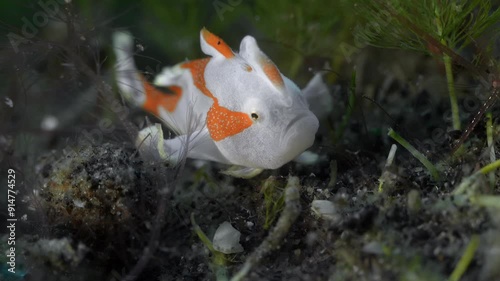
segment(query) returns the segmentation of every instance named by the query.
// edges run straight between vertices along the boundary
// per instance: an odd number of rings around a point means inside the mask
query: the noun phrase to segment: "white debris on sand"
[[[229,222],[226,221],[220,224],[215,233],[213,240],[213,245],[214,249],[225,254],[231,254],[243,252],[243,246],[239,243],[240,239],[241,233],[232,226]]]

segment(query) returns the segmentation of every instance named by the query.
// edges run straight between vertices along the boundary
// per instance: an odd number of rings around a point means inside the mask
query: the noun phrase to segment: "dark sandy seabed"
[[[100,47],[90,44],[93,35],[102,38],[110,35],[91,33],[85,42],[68,40],[65,46],[74,52],[36,40],[15,54],[8,47],[1,52],[2,96],[12,100],[13,108],[4,103],[0,104],[1,198],[6,194],[7,171],[10,167],[16,171],[16,274],[9,274],[6,255],[0,256],[2,280],[121,280],[147,255],[137,280],[222,280],[235,274],[251,254],[268,236],[285,206],[283,194],[290,176],[298,177],[300,191],[298,216],[277,247],[262,255],[245,280],[447,280],[456,268],[468,245],[476,245],[472,260],[460,280],[500,280],[500,217],[498,208],[482,206],[471,201],[467,195],[452,193],[462,181],[490,162],[485,121],[481,121],[464,144],[462,152],[455,157],[450,156],[453,144],[462,134],[450,129],[449,110],[443,64],[432,57],[412,52],[366,48],[359,53],[355,63],[357,100],[341,138],[335,138],[348,109],[348,98],[353,64],[342,69],[340,75],[327,74],[328,85],[334,100],[334,111],[323,120],[312,150],[322,156],[315,165],[303,165],[292,162],[277,170],[267,171],[249,180],[232,178],[219,173],[226,166],[189,160],[179,167],[170,167],[139,155],[133,144],[133,133],[144,124],[144,112],[125,106],[114,88],[96,89],[101,81],[112,88],[111,59],[103,60],[110,52],[108,39],[103,39]],[[219,225],[226,220],[242,233],[240,242],[244,249],[241,253],[223,255],[211,253],[195,233],[191,215],[210,240]],[[392,166],[384,167],[393,141],[386,133],[391,126],[439,167],[441,179],[433,179],[426,168],[404,148],[399,146]],[[464,126],[470,121],[481,105],[481,100],[473,95],[478,85],[466,71],[457,71],[456,80],[462,94],[459,99]],[[496,177],[478,176],[471,181],[467,194],[499,194],[498,171]],[[330,200],[334,208],[326,217],[311,210],[313,200]],[[39,125],[50,113],[60,122],[54,131]],[[82,71],[83,65],[94,71],[96,57],[101,60],[101,72],[90,76]],[[6,233],[1,237],[1,253],[8,249]],[[2,198],[1,221],[7,221],[8,214]],[[493,124],[498,124],[498,105],[492,108]],[[304,70],[303,81],[312,75]],[[312,63],[321,62],[321,58],[315,57]],[[441,134],[433,139],[437,129]],[[385,182],[379,190],[380,179]],[[154,249],[150,255],[145,248]]]

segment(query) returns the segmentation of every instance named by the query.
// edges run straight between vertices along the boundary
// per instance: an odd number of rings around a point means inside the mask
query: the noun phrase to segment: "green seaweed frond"
[[[349,92],[348,102],[345,114],[343,115],[341,123],[336,131],[336,133],[333,140],[334,143],[338,143],[338,141],[343,138],[342,137],[348,125],[351,120],[352,115],[354,111],[354,106],[355,108],[357,100],[356,97],[356,71],[353,71],[351,77]]]
[[[405,0],[375,1],[363,0],[356,4],[359,12],[366,19],[366,25],[356,27],[356,36],[358,43],[380,47],[389,48],[408,49],[442,56],[445,67],[448,84],[450,102],[452,113],[453,129],[461,130],[461,125],[458,102],[455,89],[453,71],[453,62],[450,54],[442,52],[443,47],[452,50],[460,50],[475,41],[500,20],[500,9],[493,10],[490,1],[480,0],[463,1],[449,0],[431,0],[417,1]],[[490,40],[490,45],[496,40]],[[492,32],[496,36],[497,32]]]
[[[225,254],[216,250],[213,246],[213,244],[200,227],[195,220],[194,213],[191,213],[190,220],[193,227],[194,232],[205,246],[209,250],[212,255],[211,268],[215,275],[217,280],[223,281],[228,280],[227,266],[228,260]]]
[[[471,238],[471,239],[457,265],[453,271],[449,279],[451,281],[459,281],[469,266],[472,260],[479,245],[479,236],[474,234]]]
[[[455,201],[459,203],[463,203],[469,201],[473,204],[483,207],[490,208],[500,208],[500,196],[496,195],[491,195],[485,194],[485,181],[486,177],[485,176],[495,171],[500,168],[500,160],[496,160],[496,161],[485,166],[476,172],[469,176],[464,178],[461,182],[455,189],[452,194],[455,196]]]
[[[391,128],[389,131],[388,135],[396,141],[406,149],[425,166],[433,178],[435,180],[439,180],[440,178],[438,169],[420,152],[407,141],[397,133]]]
[[[264,229],[268,229],[273,223],[277,217],[284,207],[284,194],[283,189],[279,186],[279,182],[274,177],[270,177],[266,179],[262,187],[261,192],[264,197],[265,219],[264,225]]]
[[[356,5],[357,10],[366,21],[366,26],[359,26],[356,30],[356,36],[358,40],[367,44],[381,47],[407,49],[428,52],[432,52],[424,38],[420,34],[416,34],[410,24],[418,28],[439,41],[444,40],[446,45],[452,48],[460,49],[468,45],[483,34],[496,23],[500,20],[500,9],[493,10],[490,1],[480,0],[459,1],[453,0],[427,0],[419,1],[401,0],[379,1],[361,0]],[[397,12],[397,16],[392,14]]]

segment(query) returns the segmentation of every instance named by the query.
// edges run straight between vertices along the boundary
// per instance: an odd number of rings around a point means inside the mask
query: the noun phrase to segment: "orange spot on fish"
[[[267,58],[266,58],[261,61],[262,67],[263,70],[265,74],[273,84],[279,87],[280,87],[284,86],[284,82],[280,73],[278,69],[274,64],[274,63]]]
[[[182,88],[174,85],[167,88],[171,91],[171,93],[167,93],[160,90],[156,88],[148,82],[142,76],[143,85],[145,92],[146,99],[143,105],[144,109],[154,114],[155,115],[159,115],[159,108],[162,107],[170,112],[174,112],[182,95]]]
[[[203,28],[201,32],[203,37],[208,44],[214,48],[226,58],[230,58],[234,57],[234,54],[229,46],[220,38],[216,35],[212,33],[205,28]]]
[[[206,59],[201,59],[187,62],[182,64],[181,67],[184,68],[189,69],[191,73],[193,80],[194,85],[204,94],[209,97],[213,99],[214,99],[214,97],[210,91],[206,88],[206,85],[204,75],[204,71],[206,67],[206,66],[210,60],[210,58],[204,58]]]
[[[249,116],[245,113],[241,112],[232,111],[215,103],[209,110],[207,114],[207,127],[213,140],[215,141],[219,141],[231,136],[235,135],[241,132],[252,125],[253,123]]]
[[[218,99],[214,96],[206,86],[206,82],[204,76],[204,71],[206,66],[210,59],[210,58],[192,61],[182,64],[181,67],[189,69],[193,78],[194,85],[205,95],[209,97],[214,101],[211,107],[207,113],[206,123],[211,137],[214,141],[219,141],[231,136],[236,135],[252,125],[253,123],[251,119],[246,113],[233,111],[219,105]]]

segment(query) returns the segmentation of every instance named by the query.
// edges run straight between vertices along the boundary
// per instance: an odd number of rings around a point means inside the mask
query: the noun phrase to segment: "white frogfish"
[[[204,28],[200,32],[201,50],[210,57],[183,62],[172,67],[167,67],[150,83],[137,71],[133,58],[134,45],[132,36],[125,32],[118,32],[113,35],[113,44],[116,57],[115,72],[118,88],[122,96],[130,102],[157,116],[177,135],[173,138],[164,139],[160,124],[156,124],[142,130],[137,138],[137,145],[141,151],[153,153],[163,159],[175,164],[185,157],[234,165],[225,172],[237,177],[251,177],[259,173],[264,169],[277,169],[297,157],[313,144],[319,124],[318,119],[309,108],[308,99],[317,98],[318,94],[329,95],[328,91],[318,73],[302,92],[296,84],[282,74],[275,65],[259,48],[253,36],[244,37],[240,45],[239,52],[235,52],[220,38]]]

